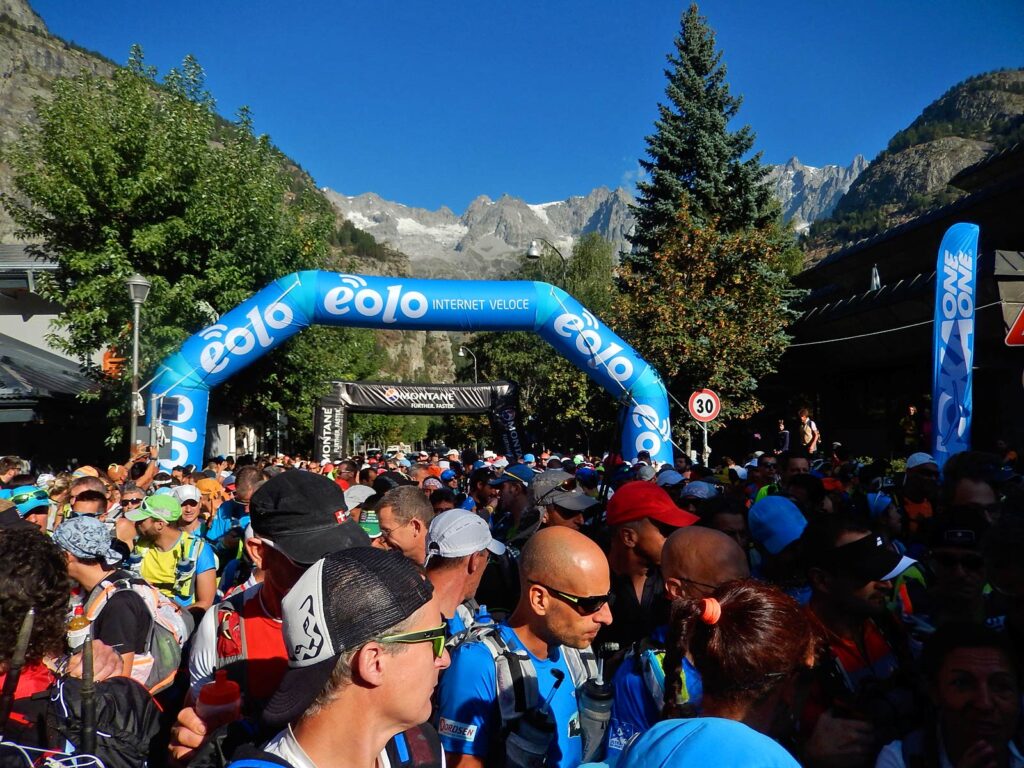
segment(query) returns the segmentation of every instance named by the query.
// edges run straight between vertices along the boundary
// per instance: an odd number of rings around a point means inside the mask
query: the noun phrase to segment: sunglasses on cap
[[[431,641],[434,659],[439,659],[443,655],[448,637],[448,629],[447,624],[443,624],[438,627],[426,630],[404,633],[376,638],[378,642],[386,643],[390,642],[408,644],[416,644]]]
[[[576,488],[576,477],[570,477],[560,483],[560,484],[549,489],[536,501],[539,506],[547,497],[556,492],[573,492]]]
[[[558,590],[542,583],[534,581],[532,583],[543,588],[556,597],[573,606],[577,613],[584,616],[596,613],[607,604],[611,605],[614,599],[614,594],[610,592],[604,595],[588,596],[580,596]]]
[[[23,504],[31,500],[49,500],[49,496],[48,491],[41,489],[13,495],[10,497],[10,501],[16,505]]]

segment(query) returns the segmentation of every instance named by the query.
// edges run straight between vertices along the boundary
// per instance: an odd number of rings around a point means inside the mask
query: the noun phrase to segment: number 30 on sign
[[[711,422],[719,415],[721,407],[720,399],[716,393],[708,389],[702,389],[694,392],[689,396],[688,407],[691,416],[696,420],[703,423]]]

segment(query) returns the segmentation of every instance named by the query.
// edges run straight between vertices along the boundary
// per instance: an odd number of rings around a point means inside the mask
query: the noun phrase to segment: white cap
[[[492,459],[496,458],[496,454],[490,450],[485,450],[482,455],[483,459],[487,460],[488,459]]]
[[[186,501],[192,501],[199,502],[201,499],[201,494],[199,490],[196,486],[188,484],[175,487],[171,489],[171,494],[180,504]]]
[[[452,509],[441,513],[431,521],[426,538],[427,562],[434,555],[449,558],[464,557],[486,549],[497,555],[505,554],[506,546],[492,537],[487,522],[472,511],[461,509]]]

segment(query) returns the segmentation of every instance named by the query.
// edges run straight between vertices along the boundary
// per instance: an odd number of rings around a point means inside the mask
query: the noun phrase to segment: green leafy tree
[[[648,157],[639,162],[650,178],[638,183],[637,203],[633,208],[638,224],[631,238],[635,249],[625,260],[638,265],[647,264],[676,224],[676,215],[685,196],[688,201],[690,219],[699,227],[714,219],[721,230],[730,231],[770,223],[779,216],[778,205],[764,181],[768,170],[761,165],[759,154],[745,159],[753,146],[755,136],[748,125],[731,132],[728,125],[737,114],[742,100],[730,94],[721,52],[716,49],[714,32],[694,4],[682,15],[680,32],[675,41],[675,51],[667,56],[667,103],[659,104],[655,132],[646,138]]]
[[[749,417],[761,408],[754,393],[760,379],[773,371],[789,340],[784,328],[795,316],[788,306],[794,296],[785,271],[787,249],[771,225],[741,232],[722,232],[713,219],[705,226],[697,226],[684,204],[677,217],[677,225],[665,235],[661,247],[651,257],[650,270],[626,264],[621,274],[622,292],[617,301],[617,315],[626,338],[632,339],[643,356],[660,372],[670,392],[684,403],[690,391],[702,387],[712,388],[722,396],[722,417]]]
[[[33,250],[56,260],[58,269],[39,281],[40,293],[63,307],[49,339],[54,346],[78,358],[105,388],[116,414],[127,407],[127,375],[116,381],[104,378],[91,361],[106,346],[129,352],[132,310],[124,280],[137,271],[152,281],[152,291],[142,309],[142,376],[186,338],[281,275],[326,264],[335,227],[334,212],[306,175],[291,169],[266,136],[255,136],[248,111],[242,110],[233,124],[218,117],[199,65],[191,56],[159,82],[135,46],[126,65],[107,78],[88,73],[56,81],[50,98],[37,101],[37,119],[2,155],[14,173],[14,191],[1,200]],[[215,393],[211,412],[226,411],[241,418],[261,419],[283,409],[296,430],[309,432],[308,412],[331,378],[366,367],[359,362],[372,353],[372,338],[368,332],[323,330],[292,340],[242,374],[244,385]],[[121,429],[114,427],[108,440],[117,441]]]

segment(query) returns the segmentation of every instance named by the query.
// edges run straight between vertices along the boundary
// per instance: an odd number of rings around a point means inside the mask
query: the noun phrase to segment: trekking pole
[[[81,708],[82,716],[80,745],[77,752],[81,754],[94,755],[96,750],[96,713],[93,644],[91,631],[85,640],[83,648],[83,670],[81,690]]]
[[[29,608],[24,617],[17,636],[14,650],[0,694],[0,734],[6,739],[7,735],[6,728],[12,711],[15,694],[25,660],[33,626],[35,613],[34,608]]]

